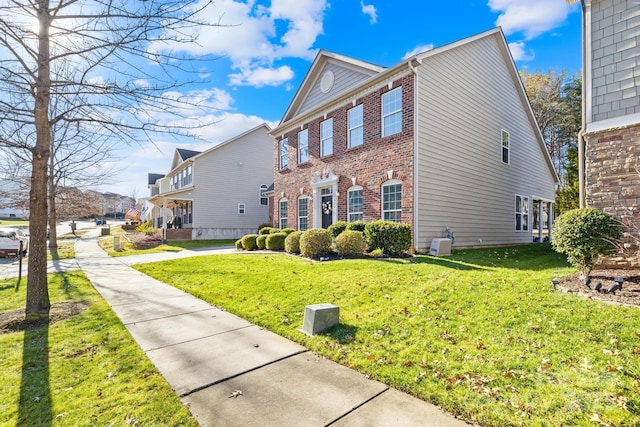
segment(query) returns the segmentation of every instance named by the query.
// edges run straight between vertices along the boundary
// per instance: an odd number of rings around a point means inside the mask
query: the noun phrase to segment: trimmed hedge
[[[301,231],[295,231],[287,236],[285,240],[285,246],[284,248],[287,253],[294,254],[300,254],[300,237],[305,232]]]
[[[274,228],[269,226],[267,226],[259,229],[258,234],[261,235],[266,235],[271,234],[276,232],[278,231]]]
[[[300,251],[303,256],[311,258],[317,258],[329,254],[331,250],[332,236],[328,230],[320,228],[314,228],[304,232],[300,238]]]
[[[244,249],[241,238],[240,240],[239,238],[235,243],[235,246],[237,250],[242,250]]]
[[[366,226],[366,222],[362,221],[363,220],[359,220],[347,224],[346,230],[350,230],[359,231],[363,233],[364,233]]]
[[[250,234],[246,235],[241,238],[241,242],[243,246],[246,250],[255,250],[257,249],[257,245],[256,240],[258,236],[258,234]]]
[[[285,241],[287,234],[282,232],[267,235],[266,240],[266,249],[280,251],[284,250],[285,245]]]
[[[346,228],[348,224],[347,222],[343,221],[336,221],[336,222],[332,224],[327,228],[330,233],[331,233],[333,238],[335,238],[339,236]]]
[[[410,225],[386,220],[379,220],[374,222],[368,223],[366,225],[364,234],[370,249],[381,249],[386,255],[399,255],[408,251],[411,249],[411,229]]]
[[[260,250],[262,250],[266,249],[266,243],[267,237],[271,234],[260,234],[262,235],[258,235],[258,236],[256,239],[257,248]]]
[[[337,251],[340,256],[355,256],[363,254],[367,246],[366,240],[362,232],[353,230],[345,230],[335,238],[335,242]]]
[[[595,265],[599,256],[615,252],[616,248],[623,233],[623,226],[610,215],[594,208],[583,208],[569,211],[560,215],[553,225],[552,234],[552,246],[557,252],[565,254],[570,264],[579,269],[583,274],[588,275]]]
[[[294,228],[284,228],[279,231],[281,233],[285,233],[283,234],[288,235],[296,231]]]

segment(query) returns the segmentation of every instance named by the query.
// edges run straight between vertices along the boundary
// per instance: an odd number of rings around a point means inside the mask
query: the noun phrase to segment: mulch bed
[[[559,278],[558,290],[576,294],[586,298],[606,302],[635,306],[640,306],[640,270],[593,270],[589,276],[589,280],[585,280],[581,278],[579,273]],[[615,278],[623,278],[622,289],[608,292],[611,287],[616,284]],[[598,284],[600,284],[600,290],[596,290]]]
[[[50,324],[63,320],[75,315],[79,314],[88,308],[89,303],[82,301],[66,301],[52,304],[50,310],[48,319],[25,320],[25,310],[23,309],[0,313],[0,334],[4,334],[35,329]]]

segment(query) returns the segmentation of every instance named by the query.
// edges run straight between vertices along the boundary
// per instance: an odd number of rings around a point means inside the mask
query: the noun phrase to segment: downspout
[[[418,210],[419,210],[417,194],[418,194],[418,142],[418,115],[419,111],[418,104],[419,80],[417,70],[413,63],[415,61],[419,67],[423,62],[415,56],[407,61],[408,66],[411,70],[414,76],[414,121],[414,133],[413,174],[413,248],[415,252],[418,247],[418,231],[419,219]]]
[[[581,0],[582,14],[582,82],[581,86],[582,98],[582,111],[581,128],[578,134],[578,157],[579,193],[579,207],[582,208],[586,207],[585,196],[585,151],[586,141],[584,135],[586,131],[587,109],[587,96],[586,85],[591,83],[586,81],[586,67],[590,65],[586,62],[587,39],[587,17],[585,0]]]

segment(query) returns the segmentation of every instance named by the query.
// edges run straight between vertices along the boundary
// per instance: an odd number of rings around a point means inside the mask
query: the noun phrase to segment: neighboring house
[[[12,218],[26,219],[29,217],[28,202],[28,191],[22,190],[20,185],[16,182],[6,179],[0,180],[0,218]]]
[[[640,198],[640,2],[620,0],[582,0],[581,4],[583,9],[583,125],[580,149],[580,166],[584,158],[584,168],[581,172],[581,206],[595,207],[615,216],[628,226],[637,236],[640,226],[638,221]],[[575,3],[579,0],[569,0],[568,3]]]
[[[156,206],[151,213],[151,217],[157,227],[181,228],[180,238],[203,239],[228,239],[239,238],[245,234],[256,232],[259,225],[269,221],[268,197],[264,194],[273,181],[273,167],[270,160],[273,155],[273,142],[268,133],[270,129],[265,123],[203,152],[179,149],[175,152],[170,172],[163,176],[158,174],[150,174],[150,196],[148,200]]]
[[[454,43],[413,56],[390,68],[385,68],[326,51],[319,52],[278,127],[270,133],[275,139],[274,226],[300,229],[327,227],[338,220],[349,221],[386,219],[412,225],[414,249],[428,251],[432,239],[453,233],[455,247],[532,242],[535,236],[547,237],[558,178],[546,149],[501,29],[495,29]]]

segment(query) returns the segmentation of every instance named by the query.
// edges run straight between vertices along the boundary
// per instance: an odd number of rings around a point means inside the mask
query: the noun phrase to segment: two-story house
[[[202,152],[176,148],[170,170],[167,174],[149,174],[150,202],[157,206],[152,210],[151,219],[157,227],[169,229],[168,238],[205,239],[236,239],[246,234],[255,233],[259,225],[269,222],[269,209],[266,191],[273,182],[273,167],[269,160],[273,154],[273,141],[269,134],[270,129],[265,123]]]
[[[302,229],[328,226],[338,220],[349,221],[386,219],[412,225],[414,249],[427,251],[432,240],[453,232],[455,247],[532,242],[535,236],[548,238],[556,186],[558,180],[501,29],[494,29],[475,36],[413,56],[388,69],[328,51],[319,52],[280,123],[271,133],[275,140],[275,166],[273,220],[275,226]]]
[[[632,247],[640,228],[639,213],[640,197],[640,3],[636,1],[618,0],[567,0],[568,4],[580,1],[583,11],[583,124],[579,148],[581,189],[581,206],[595,207],[611,214],[621,220],[636,237],[628,242]]]

